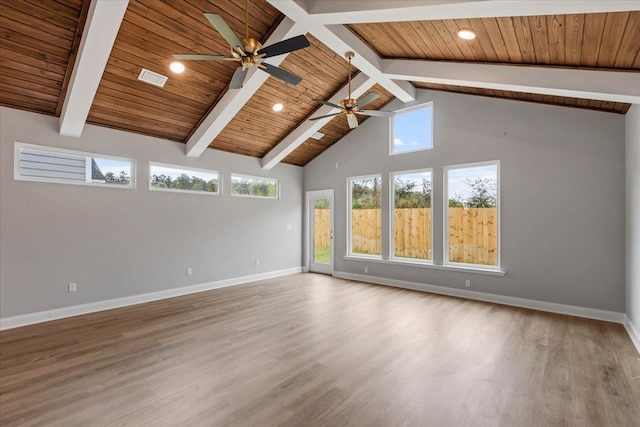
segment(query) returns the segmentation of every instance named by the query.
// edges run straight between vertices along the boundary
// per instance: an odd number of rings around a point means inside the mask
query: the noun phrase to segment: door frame
[[[303,254],[304,258],[304,271],[309,273],[314,253],[313,248],[313,239],[310,233],[311,231],[310,218],[312,211],[310,204],[312,200],[323,198],[329,199],[331,208],[330,217],[330,243],[330,262],[328,274],[333,274],[334,270],[334,261],[335,243],[334,234],[335,222],[334,218],[335,214],[335,206],[334,189],[327,189],[323,190],[316,190],[306,191],[304,217],[304,235],[307,243],[304,245],[305,253]]]

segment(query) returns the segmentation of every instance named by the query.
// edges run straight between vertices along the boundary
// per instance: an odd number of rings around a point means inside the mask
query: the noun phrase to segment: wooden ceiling
[[[87,11],[88,2],[83,6],[83,0],[67,0],[60,2],[52,0],[13,0],[2,2],[0,9],[0,104],[7,106],[50,115],[59,115],[79,43]]]
[[[204,17],[204,12],[219,13],[237,34],[244,34],[244,0],[130,0],[129,4],[88,117],[89,123],[185,142],[226,92],[236,64],[211,61],[188,61],[185,74],[172,74],[168,69],[173,53],[226,54],[229,46]],[[448,20],[348,25],[350,29],[382,57],[580,68],[640,72],[640,12],[615,13]],[[91,0],[12,0],[3,2],[0,11],[0,105],[59,116]],[[328,99],[347,82],[348,71],[345,59],[308,34],[311,47],[289,54],[280,66],[302,77],[302,83],[294,87],[270,76],[225,128],[209,145],[213,148],[261,158],[319,108],[313,98]],[[626,104],[416,82],[415,87],[624,113],[630,106]],[[321,140],[309,139],[283,160],[287,163],[303,166],[350,131],[343,116],[337,116],[319,131],[325,135]],[[265,0],[249,0],[250,36],[264,42],[284,17]],[[142,67],[170,77],[163,89],[137,80]],[[382,96],[369,107],[379,109],[393,98],[381,85],[372,89]],[[473,29],[479,37],[472,41],[463,41],[456,36],[461,28]],[[279,101],[285,105],[284,110],[277,113],[270,108]]]
[[[529,65],[640,71],[640,11],[611,13],[444,20],[348,25],[350,29],[382,57],[393,58],[502,63]],[[519,94],[479,89],[427,84],[414,84],[420,87],[538,102],[542,102],[542,96],[531,94]],[[584,102],[565,97],[544,97],[545,103],[581,107]],[[591,102],[589,108],[613,112],[626,112],[627,107],[613,107],[607,103]],[[477,35],[476,40],[466,41],[459,38],[456,33],[462,29],[472,29]]]

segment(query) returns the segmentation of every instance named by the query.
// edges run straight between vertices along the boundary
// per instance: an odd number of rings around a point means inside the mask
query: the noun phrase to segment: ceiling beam
[[[269,77],[269,74],[253,66],[249,71],[242,88],[235,90],[228,90],[204,119],[188,140],[186,144],[186,156],[191,157],[199,157],[211,143],[266,81]],[[307,32],[305,28],[286,17],[278,26],[264,44],[265,47],[288,38],[304,34]],[[279,66],[289,54],[283,54],[265,61],[272,65]]]
[[[271,169],[280,162],[326,124],[335,117],[329,117],[314,121],[306,120],[301,123],[261,159],[262,168],[267,170]],[[363,73],[360,73],[352,79],[352,98],[358,98],[376,84],[375,80],[371,79]],[[348,84],[346,84],[329,99],[329,102],[337,104],[348,97]],[[323,105],[315,111],[312,118],[322,116],[339,112],[341,110]]]
[[[89,9],[85,26],[63,105],[60,117],[60,134],[68,136],[80,137],[104,71],[121,24],[128,6],[129,0],[92,0]]]
[[[387,0],[365,1],[323,0],[307,0],[306,8],[314,22],[324,24],[348,24],[384,22],[455,19],[568,14],[596,13],[640,10],[640,0],[593,0],[587,1],[565,0],[451,0]]]
[[[394,60],[382,60],[382,67],[384,75],[392,79],[473,87],[561,96],[627,103],[640,103],[640,73],[560,68],[556,67],[524,66],[493,64],[461,63],[436,61],[410,60]]]
[[[354,51],[356,55],[352,61],[353,65],[403,102],[409,102],[415,100],[416,93],[414,86],[407,82],[396,82],[382,74],[380,66],[381,58],[370,48],[345,27],[341,25],[326,26],[318,22],[308,13],[304,7],[293,0],[267,0],[271,4],[291,19],[301,25],[310,33],[328,47],[341,56],[348,51]]]

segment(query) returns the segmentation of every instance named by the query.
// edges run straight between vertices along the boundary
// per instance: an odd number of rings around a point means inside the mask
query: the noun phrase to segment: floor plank
[[[0,332],[0,424],[4,426],[325,426],[566,426],[638,426],[640,418],[640,359],[622,325],[343,280],[316,274],[299,274]]]

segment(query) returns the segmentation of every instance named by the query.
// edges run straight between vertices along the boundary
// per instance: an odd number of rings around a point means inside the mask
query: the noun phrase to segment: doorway
[[[333,189],[327,190],[307,191],[307,202],[308,240],[309,244],[308,249],[308,259],[309,271],[318,273],[329,274],[333,274],[334,250],[333,225],[334,221],[333,214],[334,210],[333,205],[334,200],[333,193]]]

